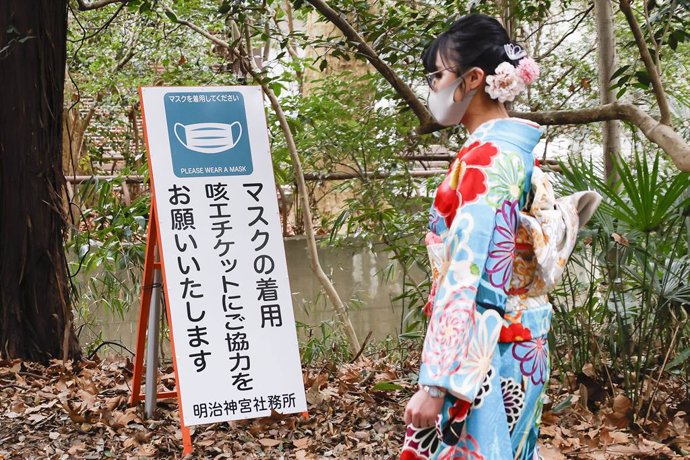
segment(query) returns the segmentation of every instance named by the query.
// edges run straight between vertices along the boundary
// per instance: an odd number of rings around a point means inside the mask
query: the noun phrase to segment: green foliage
[[[671,88],[671,94],[679,89],[687,86],[687,79],[683,78],[684,71],[683,66],[665,65],[664,60],[683,60],[687,54],[687,43],[690,36],[690,5],[686,2],[650,2],[635,16],[642,30],[646,44],[652,54],[653,59],[660,61],[666,92]],[[621,66],[613,75],[611,88],[618,89],[616,97],[621,98],[628,93],[634,98],[647,98],[652,89],[650,76],[639,56],[636,44],[628,28],[624,28],[625,34],[618,34],[617,40],[622,44],[617,51],[621,57],[620,61],[628,63]]]
[[[68,256],[70,275],[75,291],[74,304],[85,325],[90,325],[101,310],[123,318],[132,305],[136,304],[140,295],[141,271],[143,266],[145,250],[145,241],[150,201],[149,194],[141,195],[127,206],[115,187],[124,180],[120,178],[112,181],[90,182],[81,186],[82,201],[90,204],[80,216],[81,230],[69,240],[66,247]]]
[[[311,326],[305,323],[297,322],[297,329],[301,336],[300,340],[301,358],[301,362],[306,365],[310,364],[314,362],[325,361],[336,363],[348,362],[352,357],[346,337],[342,332],[341,328],[334,320],[321,322],[318,326]]]
[[[97,109],[89,126],[85,147],[88,153],[82,160],[83,169],[94,174],[112,172],[100,170],[99,164],[105,154],[123,155],[126,167],[137,169],[144,163],[144,145],[138,131],[139,98],[137,90],[141,86],[166,85],[172,86],[222,84],[233,84],[237,80],[219,61],[219,56],[210,52],[207,40],[190,30],[173,23],[169,17],[155,9],[153,1],[129,0],[125,9],[116,6],[84,12],[71,12],[68,30],[68,88],[73,86],[73,92],[66,104],[83,112],[94,105]],[[193,18],[203,18],[202,25],[211,29],[223,29],[223,23],[206,2],[195,0],[182,2],[178,11]]]
[[[69,82],[74,92],[66,102],[68,108],[74,107],[82,113],[95,105],[96,111],[88,127],[84,144],[85,154],[80,160],[80,170],[92,174],[118,174],[116,180],[91,182],[75,187],[71,209],[77,225],[72,230],[67,249],[74,294],[74,304],[83,327],[91,328],[98,344],[101,331],[95,330],[95,323],[113,315],[123,318],[133,305],[138,305],[150,200],[150,195],[143,185],[129,185],[134,200],[127,205],[121,187],[125,175],[148,175],[141,129],[138,87],[150,85],[172,85],[233,84],[237,81],[219,54],[211,50],[206,39],[192,31],[173,23],[173,18],[158,11],[154,2],[142,0],[130,0],[123,9],[116,5],[107,8],[84,12],[71,11],[68,33],[68,64]],[[216,11],[217,7],[201,1],[187,1],[175,6],[177,11],[211,29],[222,30],[225,24]],[[110,155],[123,156],[116,170],[103,168],[103,162],[108,163]]]
[[[367,74],[353,79],[346,85],[341,84],[345,75],[340,74],[336,77],[326,78],[306,96],[287,99],[285,105],[288,112],[294,114],[290,122],[303,159],[305,170],[323,173],[340,171],[353,173],[355,178],[332,183],[332,192],[338,195],[342,209],[335,215],[321,215],[321,225],[330,233],[329,244],[352,243],[352,238],[364,245],[388,252],[402,274],[404,285],[403,294],[392,300],[403,303],[411,314],[405,322],[404,332],[418,331],[422,325],[420,312],[428,291],[428,263],[423,241],[430,202],[427,192],[439,178],[418,180],[410,175],[410,162],[403,157],[417,153],[425,141],[408,136],[411,122],[409,113],[401,117],[391,105],[378,103],[385,95],[392,97],[385,83],[378,77]],[[274,144],[274,156],[285,157],[284,147]],[[395,268],[392,264],[382,277]]]
[[[620,186],[612,187],[602,179],[602,168],[598,163],[571,156],[562,166],[564,172],[563,193],[591,188],[603,195],[604,200],[584,235],[587,242],[580,245],[572,257],[564,281],[553,298],[557,312],[553,336],[558,346],[554,348],[558,366],[563,370],[579,373],[585,364],[594,363],[604,381],[608,379],[621,385],[633,401],[636,414],[641,415],[653,401],[655,394],[649,391],[662,371],[687,373],[690,369],[685,358],[675,358],[663,369],[663,362],[687,345],[690,324],[687,319],[690,302],[690,259],[688,252],[690,237],[689,205],[690,174],[670,170],[658,154],[649,157],[639,150],[630,161],[617,161],[615,167],[620,179]]]

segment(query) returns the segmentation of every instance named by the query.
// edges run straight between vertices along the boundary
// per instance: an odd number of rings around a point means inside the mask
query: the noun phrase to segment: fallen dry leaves
[[[55,362],[48,366],[18,361],[0,361],[0,459],[96,459],[181,458],[181,440],[176,400],[160,401],[156,420],[145,420],[141,407],[129,407],[131,364],[128,360],[113,357],[99,362],[67,363]],[[193,428],[194,458],[225,459],[396,459],[404,430],[401,418],[405,404],[414,389],[412,382],[418,357],[402,364],[378,355],[350,364],[335,365],[330,363],[305,367],[304,378],[310,417],[274,415],[268,418],[210,425]],[[560,387],[554,382],[543,419],[541,453],[544,459],[681,458],[688,449],[688,415],[669,406],[664,415],[633,431],[629,428],[630,401],[622,395],[602,402],[599,410],[594,413],[581,404],[579,392],[587,390]],[[169,369],[161,378],[161,391],[174,388],[174,376]]]
[[[591,367],[585,366],[579,379],[574,376],[567,376],[565,386],[557,384],[557,375],[552,379],[549,394],[550,403],[545,405],[540,436],[542,447],[541,454],[545,460],[558,460],[566,458],[574,458],[586,460],[624,459],[657,459],[690,458],[690,430],[688,424],[690,419],[681,408],[689,403],[685,400],[685,390],[680,382],[667,381],[661,396],[665,402],[659,404],[663,410],[655,412],[647,421],[643,419],[634,423],[632,401],[616,387],[613,392],[615,396],[609,396],[610,389],[599,386],[596,382]],[[674,416],[669,420],[671,412]]]
[[[56,361],[49,366],[17,361],[0,361],[0,459],[88,459],[181,458],[181,439],[176,400],[159,401],[157,420],[145,420],[141,407],[129,407],[131,363],[123,358],[110,358],[101,362],[87,362],[63,365]],[[274,415],[268,418],[216,424],[192,428],[194,458],[227,459],[282,459],[350,458],[365,459],[392,458],[398,452],[404,430],[400,417],[405,399],[411,386],[395,379],[409,372],[383,360],[364,358],[357,363],[338,366],[327,364],[305,368],[304,379],[309,401],[309,417]],[[169,369],[161,378],[161,391],[174,389],[174,374]],[[393,387],[395,391],[373,389],[382,382]]]

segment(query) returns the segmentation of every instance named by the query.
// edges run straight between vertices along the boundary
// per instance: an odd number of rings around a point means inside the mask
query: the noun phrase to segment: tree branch
[[[128,41],[126,47],[127,51],[123,55],[121,59],[118,62],[115,68],[115,72],[122,70],[127,63],[134,57],[135,53],[135,48],[138,43],[140,34],[142,28],[138,25],[138,16],[132,27]]]
[[[419,99],[408,85],[380,58],[376,52],[364,39],[344,18],[342,14],[334,10],[324,0],[307,0],[312,6],[341,31],[346,38],[355,45],[358,50],[381,74],[392,86],[398,94],[409,106],[418,118],[422,127],[438,126],[424,104]]]
[[[600,121],[615,120],[625,120],[640,128],[647,138],[666,151],[676,166],[682,171],[690,171],[690,147],[686,141],[670,127],[671,120],[669,107],[659,74],[644,40],[639,26],[630,8],[630,0],[620,0],[621,9],[626,16],[632,30],[641,55],[651,79],[655,96],[661,112],[661,120],[658,121],[634,105],[617,103],[607,104],[594,108],[569,111],[537,112],[516,114],[546,125],[571,124],[582,124]],[[354,43],[359,51],[391,84],[396,91],[407,103],[420,120],[420,125],[417,130],[418,134],[428,134],[442,129],[414,93],[377,54],[342,16],[322,0],[307,0],[310,4],[341,31],[347,39]]]
[[[536,112],[512,112],[511,115],[531,120],[543,125],[553,125],[582,124],[612,120],[624,120],[638,127],[649,140],[659,146],[668,154],[675,165],[682,171],[690,172],[690,145],[671,127],[655,119],[638,107],[631,104],[619,103],[613,103],[591,108],[576,110]]]
[[[632,31],[633,35],[646,69],[650,77],[654,94],[660,109],[660,122],[665,125],[671,126],[671,113],[670,109],[656,64],[655,64],[645,40],[641,29],[634,15],[630,4],[630,0],[620,0],[620,8],[624,15]]]
[[[164,5],[164,9],[168,12],[175,14],[176,22],[189,28],[193,30],[211,41],[217,45],[224,48],[231,54],[234,59],[239,59],[240,57],[238,52],[227,42],[213,35],[207,31],[188,21],[179,18],[170,7]]]
[[[94,0],[88,3],[84,0],[77,0],[78,8],[81,11],[92,10],[99,9],[111,4],[118,3],[127,3],[129,0]]]
[[[576,70],[578,65],[591,53],[596,50],[596,45],[593,45],[589,50],[584,53],[580,58],[565,71],[561,73],[561,75],[546,89],[545,94],[549,94],[571,73]]]
[[[511,115],[531,120],[544,125],[584,124],[617,119],[627,121],[640,128],[646,137],[665,151],[671,158],[674,164],[682,171],[690,171],[690,145],[666,123],[656,120],[641,109],[631,104],[614,103],[602,105],[597,107],[577,110],[513,113]],[[360,47],[360,51],[373,63],[372,59],[386,68],[388,73],[394,76],[401,86],[393,86],[412,108],[419,106],[424,112],[425,116],[418,116],[421,122],[417,132],[421,134],[428,134],[444,128],[435,122],[429,113],[409,87],[397,77],[394,73],[361,38],[351,26],[321,0],[307,0],[321,11],[317,5],[325,7],[329,13],[334,15],[338,23],[333,22],[338,27],[346,27],[358,37],[360,44],[371,51],[370,55]],[[179,23],[187,26],[236,55],[236,51],[228,43],[187,21],[177,18]],[[666,103],[665,95],[661,89],[662,99]],[[330,21],[331,17],[322,12]],[[651,59],[648,49],[646,55]],[[668,105],[664,105],[668,114]],[[622,4],[628,0],[620,0]],[[377,70],[381,71],[376,65]],[[394,83],[387,78],[389,82]]]
[[[294,25],[292,5],[289,0],[285,0],[284,8],[285,8],[287,19],[288,33],[285,37],[287,50],[293,60],[297,63],[300,59],[296,50],[292,43],[291,38],[294,33]],[[295,72],[299,88],[299,94],[303,96],[304,90],[304,74],[301,68],[301,63],[300,66]],[[275,13],[273,16],[278,30],[281,30]]]
[[[656,66],[659,73],[660,74],[664,73],[661,67],[660,52],[660,47],[659,42],[656,38],[650,21],[649,14],[649,6],[647,2],[643,2],[644,4],[644,13],[645,23],[647,27],[650,32],[650,37],[654,46],[654,50],[655,52],[654,57]]]
[[[534,60],[538,62],[542,60],[553,52],[557,47],[561,45],[564,40],[578,30],[580,25],[587,17],[594,7],[592,4],[587,10],[583,12],[582,16],[572,29],[561,37],[558,41],[545,52],[534,58]]]

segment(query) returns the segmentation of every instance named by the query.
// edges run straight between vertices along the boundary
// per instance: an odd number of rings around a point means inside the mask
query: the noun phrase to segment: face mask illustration
[[[428,97],[427,104],[431,113],[439,124],[446,126],[452,126],[460,123],[472,100],[477,91],[477,88],[466,93],[459,102],[455,102],[454,95],[456,90],[462,82],[467,72],[448,86],[438,91],[431,90]]]
[[[242,126],[238,120],[230,124],[220,123],[198,123],[186,125],[179,123],[175,123],[173,130],[178,141],[188,149],[197,152],[205,154],[213,154],[222,152],[231,149],[237,145],[242,135]],[[184,131],[184,136],[179,135]]]

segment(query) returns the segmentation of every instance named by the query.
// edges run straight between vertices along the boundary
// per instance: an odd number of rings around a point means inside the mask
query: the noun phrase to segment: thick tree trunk
[[[78,342],[73,330],[63,240],[64,223],[62,190],[65,182],[61,167],[63,88],[66,57],[67,0],[1,0],[0,5],[0,49],[5,49],[0,54],[0,103],[0,357],[12,357],[43,361],[52,358],[78,358],[80,353]]]

